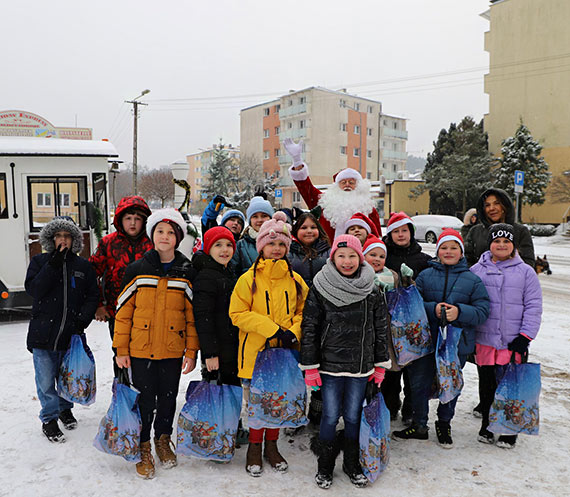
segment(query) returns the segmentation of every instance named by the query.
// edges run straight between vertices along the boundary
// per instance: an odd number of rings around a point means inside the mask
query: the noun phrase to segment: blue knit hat
[[[270,218],[274,215],[274,210],[269,201],[265,200],[264,198],[259,196],[254,196],[251,200],[246,212],[248,222],[255,213],[261,212],[267,214]]]
[[[245,225],[246,221],[245,217],[242,212],[236,209],[231,209],[224,213],[223,217],[222,217],[220,225],[223,226],[228,219],[233,218],[238,218],[241,220],[242,224],[242,230]]]

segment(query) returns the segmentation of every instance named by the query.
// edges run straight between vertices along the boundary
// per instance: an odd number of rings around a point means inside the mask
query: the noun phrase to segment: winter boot
[[[360,448],[358,440],[352,440],[345,438],[344,441],[343,464],[343,471],[349,478],[352,484],[361,488],[367,486],[368,480],[363,473],[362,470],[359,459],[360,455]]]
[[[288,464],[287,462],[278,451],[277,442],[276,440],[265,440],[265,444],[263,456],[270,464],[275,471],[282,472],[286,472],[288,469]]]
[[[510,449],[514,448],[517,440],[517,435],[500,435],[495,446],[506,449]]]
[[[494,442],[494,434],[485,428],[482,427],[479,432],[478,435],[477,440],[482,443],[487,444],[493,444]]]
[[[319,427],[322,415],[322,408],[323,404],[322,399],[322,394],[320,394],[320,390],[311,392],[311,398],[308,412],[307,416],[310,421],[314,426]]]
[[[154,438],[155,446],[155,450],[159,460],[161,464],[164,469],[169,469],[173,467],[177,466],[177,457],[173,449],[175,450],[174,444],[171,440],[170,435],[163,434],[158,438]]]
[[[477,418],[482,418],[483,416],[481,404],[480,403],[474,407],[472,411],[473,416]]]
[[[248,448],[246,459],[246,471],[250,476],[255,477],[260,477],[263,471],[262,464],[262,443],[254,443],[250,442]]]
[[[311,441],[311,450],[318,455],[318,471],[315,477],[315,482],[320,488],[327,489],[332,485],[333,479],[333,474],[336,458],[340,451],[339,443],[325,441],[315,437],[315,439]]]
[[[428,439],[428,427],[421,427],[414,424],[403,430],[393,432],[391,437],[398,439],[405,440],[409,439],[426,440]]]
[[[65,429],[70,430],[74,430],[77,426],[77,421],[76,419],[73,415],[71,409],[66,409],[59,414],[59,418],[62,422]]]
[[[50,442],[57,443],[62,443],[66,441],[65,437],[59,427],[57,419],[52,420],[42,424],[42,430],[44,434]]]
[[[451,427],[449,422],[439,421],[438,419],[435,424],[436,433],[439,445],[443,448],[447,449],[451,449],[453,446],[453,441],[451,435]]]
[[[145,479],[153,479],[155,476],[155,466],[154,459],[151,452],[152,451],[150,439],[148,441],[140,443],[140,449],[141,461],[136,464],[137,475]]]

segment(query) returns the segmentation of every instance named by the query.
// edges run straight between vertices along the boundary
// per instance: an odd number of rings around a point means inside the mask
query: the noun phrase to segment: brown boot
[[[173,467],[177,466],[177,457],[173,450],[175,448],[174,444],[171,440],[169,435],[163,433],[158,439],[156,438],[154,439],[155,443],[155,450],[161,464],[164,469],[169,469]]]
[[[140,444],[141,461],[136,464],[137,475],[145,479],[151,479],[155,477],[155,470],[154,459],[151,453],[151,445],[150,440]]]
[[[263,471],[262,466],[262,443],[254,443],[250,442],[248,448],[246,459],[246,471],[250,476],[255,477],[260,477]]]
[[[288,463],[282,456],[279,452],[277,446],[277,440],[265,440],[264,457],[270,464],[275,471],[282,472],[286,472],[288,469]]]

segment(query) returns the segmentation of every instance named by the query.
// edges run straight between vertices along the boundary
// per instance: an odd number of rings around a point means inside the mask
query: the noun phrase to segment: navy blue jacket
[[[311,287],[315,276],[322,268],[329,257],[331,247],[324,239],[317,239],[314,243],[314,249],[316,252],[316,257],[312,258],[308,257],[300,243],[295,240],[292,241],[288,258],[291,264],[293,271],[297,272],[303,279],[309,288]]]
[[[474,352],[475,344],[475,327],[482,324],[487,320],[489,313],[489,297],[486,289],[481,279],[476,275],[469,271],[466,259],[463,256],[455,266],[444,265],[436,259],[429,262],[429,267],[420,273],[415,282],[418,289],[424,300],[424,306],[429,320],[432,338],[436,342],[440,322],[435,313],[435,308],[438,303],[444,302],[459,307],[459,317],[450,324],[463,329],[462,337],[460,341],[458,351],[460,355],[466,355]]]
[[[95,271],[91,264],[88,260],[69,252],[62,268],[55,268],[49,263],[52,253],[44,253],[34,256],[31,261],[26,274],[25,287],[27,292],[33,299],[32,315],[27,338],[27,347],[30,352],[33,348],[53,350],[67,350],[72,334],[82,333],[94,317],[99,301],[99,294]]]

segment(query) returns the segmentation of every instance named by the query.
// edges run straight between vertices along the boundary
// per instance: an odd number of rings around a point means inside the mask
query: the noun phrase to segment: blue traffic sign
[[[514,192],[517,193],[522,193],[523,191],[524,179],[524,171],[517,170],[515,171],[514,186]]]
[[[281,198],[283,197],[283,193],[282,189],[276,189],[275,192],[275,198]]]

